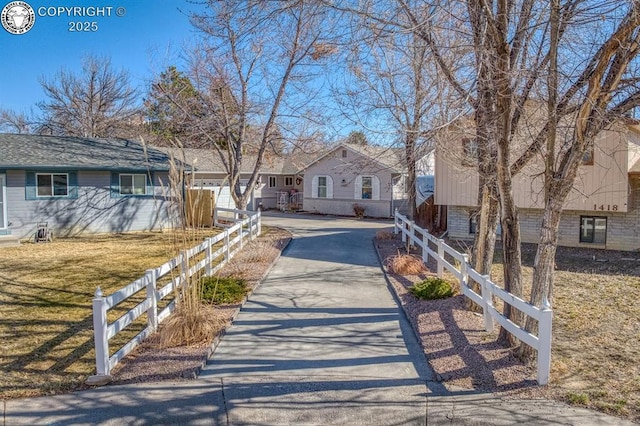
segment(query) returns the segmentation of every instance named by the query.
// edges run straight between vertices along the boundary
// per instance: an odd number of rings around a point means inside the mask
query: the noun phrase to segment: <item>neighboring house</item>
[[[252,190],[247,206],[248,210],[282,208],[285,201],[287,205],[291,202],[302,205],[303,176],[298,173],[302,160],[300,156],[280,155],[270,154],[265,156],[262,166],[259,171],[258,182]],[[192,173],[187,180],[187,186],[213,191],[215,195],[215,202],[216,206],[228,208],[235,208],[235,204],[231,196],[227,172],[218,152],[212,149],[205,149],[187,148],[183,149],[171,148],[158,148],[177,159],[181,159],[192,167]],[[253,171],[257,159],[256,155],[246,154],[243,158],[243,163],[240,175],[241,189],[244,191]]]
[[[632,250],[640,249],[640,127],[633,124],[625,125],[619,124],[601,133],[595,142],[593,150],[587,152],[580,167],[574,187],[565,204],[560,225],[559,244],[564,246]],[[448,206],[448,236],[452,238],[473,239],[476,229],[478,188],[477,155],[473,139],[461,133],[449,132],[443,143],[436,146],[436,171],[435,204]],[[538,243],[544,205],[543,174],[544,167],[542,156],[536,156],[527,167],[514,177],[513,193],[519,212],[522,242]],[[523,145],[515,148],[514,158],[523,149]]]
[[[97,139],[16,134],[0,134],[0,234],[10,234],[19,238],[32,237],[39,222],[46,222],[55,235],[67,235],[85,232],[117,232],[161,229],[173,226],[170,210],[170,198],[166,196],[168,188],[169,157],[165,154],[152,148],[145,149],[140,143],[122,139]]]
[[[305,195],[303,209],[308,212],[354,216],[354,203],[364,207],[366,217],[391,217],[396,208],[405,213],[408,209],[407,169],[403,149],[386,147],[353,145],[343,143],[311,163],[300,172],[304,174],[304,191]],[[429,160],[420,158],[422,164],[429,164]]]

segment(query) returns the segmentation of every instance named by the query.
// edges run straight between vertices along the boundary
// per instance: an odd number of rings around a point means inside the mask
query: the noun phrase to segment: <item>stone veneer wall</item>
[[[559,232],[559,245],[573,247],[585,247],[628,251],[640,249],[640,178],[630,178],[629,208],[627,213],[619,213],[607,211],[564,211],[562,215]],[[469,222],[470,214],[477,209],[470,207],[448,206],[448,237],[453,239],[472,240],[475,236],[469,233]],[[580,221],[580,216],[598,216],[607,218],[607,229],[606,244],[579,243]],[[538,243],[543,210],[531,209],[521,209],[519,212],[522,241],[528,243]]]

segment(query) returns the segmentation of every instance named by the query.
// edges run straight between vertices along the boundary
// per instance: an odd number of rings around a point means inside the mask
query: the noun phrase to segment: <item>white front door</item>
[[[7,230],[7,216],[6,193],[6,175],[0,173],[0,230]]]

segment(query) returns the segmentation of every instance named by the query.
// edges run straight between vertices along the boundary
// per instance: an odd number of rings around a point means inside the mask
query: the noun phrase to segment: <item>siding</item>
[[[112,198],[110,190],[111,173],[107,171],[78,171],[78,199],[37,200],[25,200],[25,185],[26,175],[25,171],[7,171],[7,187],[8,219],[12,234],[22,238],[30,237],[35,230],[36,223],[46,221],[56,235],[70,235],[85,232],[90,233],[135,231],[161,229],[171,227],[170,203],[165,195],[168,178],[166,173],[154,173],[154,193],[152,197],[126,197]]]
[[[629,199],[630,207],[628,212],[595,211],[589,210],[582,211],[570,210],[563,211],[560,224],[558,244],[562,246],[575,247],[583,247],[630,251],[640,249],[640,179],[630,179],[631,193]],[[580,216],[601,216],[607,218],[607,229],[606,244],[581,243],[579,239],[580,227]],[[453,206],[448,209],[448,236],[453,239],[472,240],[475,236],[469,233],[469,215],[473,208]],[[539,235],[543,211],[536,209],[520,209],[519,214],[522,242],[529,243],[538,243]]]
[[[593,165],[580,167],[573,191],[569,195],[565,206],[565,210],[591,210],[616,206],[618,212],[627,212],[628,182],[628,138],[633,136],[631,131],[612,131],[603,132],[596,142]],[[477,206],[478,180],[477,166],[462,166],[462,140],[454,135],[446,142],[439,142],[436,157],[436,204],[452,206]],[[513,191],[516,204],[519,208],[543,208],[543,179],[542,174],[543,166],[541,158],[537,158],[514,178],[514,186]]]
[[[342,150],[337,150],[311,165],[304,172],[304,198],[303,209],[308,212],[354,216],[353,204],[357,203],[365,207],[365,215],[372,217],[389,217],[393,215],[393,209],[396,204],[406,206],[406,202],[396,200],[405,198],[401,180],[373,159],[369,158],[347,148],[347,157],[342,157]],[[380,185],[380,200],[364,200],[355,198],[355,183],[358,175],[374,175],[378,177]],[[333,182],[333,199],[328,199],[313,198],[312,186],[313,176],[331,175]]]

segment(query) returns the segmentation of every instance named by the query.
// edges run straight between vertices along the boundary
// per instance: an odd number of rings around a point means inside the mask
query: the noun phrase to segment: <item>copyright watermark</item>
[[[35,9],[25,1],[12,1],[3,7],[0,18],[2,26],[10,33],[18,35],[28,32],[35,24],[36,17],[51,18],[64,18],[69,19],[67,31],[71,32],[95,32],[99,30],[98,21],[88,20],[94,18],[123,17],[127,12],[126,8],[113,6],[42,6]]]

